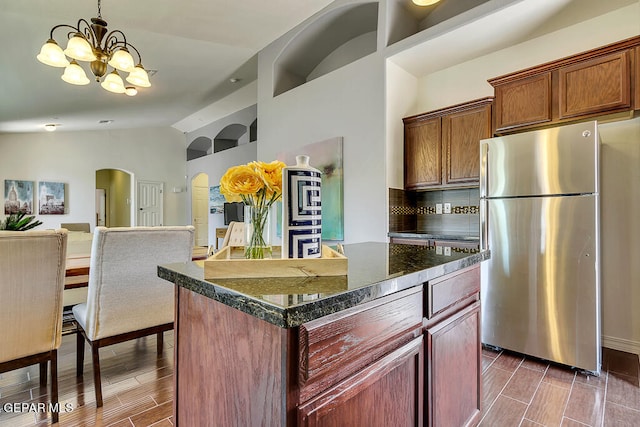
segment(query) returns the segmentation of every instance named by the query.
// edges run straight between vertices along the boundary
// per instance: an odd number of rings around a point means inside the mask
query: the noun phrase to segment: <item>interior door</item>
[[[137,224],[140,226],[163,226],[163,183],[159,182],[143,181],[138,181],[138,207]]]
[[[208,246],[208,217],[209,193],[208,174],[198,174],[192,181],[192,209],[193,225],[195,228],[195,246]]]
[[[96,226],[106,226],[106,191],[103,189],[95,189],[96,197]]]

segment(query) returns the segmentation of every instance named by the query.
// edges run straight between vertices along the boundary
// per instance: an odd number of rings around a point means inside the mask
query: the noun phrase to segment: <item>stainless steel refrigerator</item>
[[[480,212],[481,246],[491,250],[491,258],[482,265],[481,299],[482,307],[482,343],[496,347],[511,350],[599,374],[601,365],[601,353],[599,220],[599,141],[596,121],[482,140],[480,150]]]

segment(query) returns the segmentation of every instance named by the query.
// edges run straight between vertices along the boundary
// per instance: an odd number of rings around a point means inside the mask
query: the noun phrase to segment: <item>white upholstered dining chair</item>
[[[227,246],[244,246],[245,242],[245,235],[244,222],[239,222],[231,221],[229,225],[221,246],[221,249]]]
[[[47,363],[50,363],[51,381],[51,392],[50,397],[53,423],[57,423],[59,419],[58,406],[57,351],[61,343],[67,230],[52,230],[15,232],[7,231],[0,232],[0,318],[0,369],[1,373],[36,364],[40,365],[40,387],[47,387]]]
[[[194,242],[194,226],[174,226],[170,227],[122,227],[116,228],[96,227],[92,244],[87,301],[73,307],[73,313],[79,325],[79,333],[77,339],[77,376],[83,376],[84,352],[84,339],[91,345],[96,402],[97,407],[103,406],[100,369],[99,348],[106,346],[154,334],[158,337],[157,348],[158,354],[162,355],[162,332],[173,329],[174,315],[174,284],[157,277],[157,266],[163,264],[190,261]]]

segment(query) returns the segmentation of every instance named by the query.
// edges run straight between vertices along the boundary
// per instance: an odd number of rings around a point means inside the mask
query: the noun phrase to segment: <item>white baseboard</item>
[[[602,336],[602,346],[612,349],[640,355],[640,342],[614,337],[606,336]]]

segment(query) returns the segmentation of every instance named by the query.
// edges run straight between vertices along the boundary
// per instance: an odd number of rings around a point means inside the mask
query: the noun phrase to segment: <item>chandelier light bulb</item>
[[[92,47],[87,40],[83,37],[81,33],[77,33],[69,39],[66,49],[64,50],[64,54],[71,58],[78,60],[91,62],[96,60],[97,58],[93,51]]]
[[[141,64],[135,65],[135,67],[126,78],[127,81],[132,84],[141,87],[149,87],[151,86],[147,72],[144,69]]]
[[[412,0],[414,4],[418,5],[419,6],[427,6],[432,5],[439,2],[441,0]]]
[[[127,86],[125,89],[125,94],[128,96],[133,96],[137,95],[138,92],[136,88],[132,86]]]
[[[121,48],[113,53],[111,58],[108,63],[108,65],[121,71],[130,72],[135,68],[134,59],[126,48]]]
[[[42,47],[40,52],[37,56],[37,59],[41,62],[47,65],[55,67],[65,67],[69,65],[69,62],[65,56],[63,51],[57,43],[53,39],[49,39]]]
[[[125,93],[125,89],[123,80],[118,74],[117,70],[112,71],[114,72],[109,73],[105,79],[101,84],[104,89],[113,93]]]
[[[72,60],[70,64],[65,68],[64,74],[60,77],[66,82],[75,85],[84,85],[89,84],[90,81],[87,77],[84,70],[78,64],[75,60]]]

